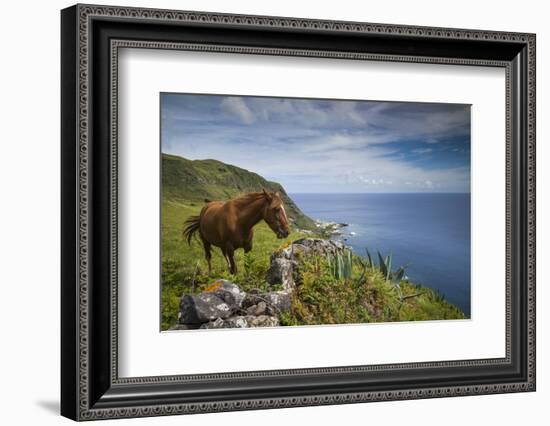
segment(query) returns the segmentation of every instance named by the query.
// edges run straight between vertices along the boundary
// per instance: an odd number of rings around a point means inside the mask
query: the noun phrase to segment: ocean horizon
[[[288,193],[302,212],[313,219],[330,222],[344,223],[349,225],[341,229],[342,234],[332,237],[342,241],[353,249],[354,253],[364,257],[367,249],[374,255],[378,249],[383,255],[393,254],[393,269],[407,265],[406,274],[410,281],[430,288],[440,293],[449,302],[457,306],[469,317],[471,305],[470,270],[471,266],[470,251],[470,193],[450,192],[418,192],[408,193]]]

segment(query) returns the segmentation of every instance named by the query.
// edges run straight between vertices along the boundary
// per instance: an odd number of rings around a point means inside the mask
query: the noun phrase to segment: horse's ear
[[[267,193],[266,189],[262,187],[262,190],[264,195],[268,201],[271,201],[272,200],[272,196],[268,191]]]
[[[276,191],[274,195],[277,197],[281,198],[281,195],[279,191]]]

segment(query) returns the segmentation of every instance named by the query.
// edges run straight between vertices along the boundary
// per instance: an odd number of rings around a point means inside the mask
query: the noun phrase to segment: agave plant
[[[367,258],[363,260],[360,260],[365,272],[370,269],[371,271],[378,270],[380,271],[387,281],[390,281],[398,285],[401,281],[405,275],[405,270],[408,265],[399,267],[396,271],[392,271],[392,254],[390,253],[384,257],[377,249],[378,264],[375,264],[371,255],[370,251],[366,249]]]
[[[353,257],[350,249],[344,249],[343,252],[339,251],[336,251],[335,254],[327,253],[327,263],[330,272],[333,277],[337,279],[347,279],[351,278],[353,269]]]
[[[388,281],[392,283],[397,294],[399,301],[397,312],[398,317],[400,316],[401,308],[406,300],[420,296],[425,293],[421,291],[413,294],[405,295],[401,286],[401,282],[405,276],[405,271],[408,265],[399,267],[396,271],[392,271],[392,253],[384,257],[377,249],[378,264],[375,264],[368,249],[366,249],[367,258],[363,260],[359,259],[358,260],[364,269],[360,277],[357,281],[357,285],[362,285],[365,281],[365,275],[368,270],[374,271],[379,270],[385,278]]]

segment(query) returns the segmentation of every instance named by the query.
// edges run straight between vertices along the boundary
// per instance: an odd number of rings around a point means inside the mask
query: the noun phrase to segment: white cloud
[[[223,110],[228,113],[236,116],[240,119],[242,123],[246,124],[250,124],[255,121],[255,117],[251,110],[249,109],[242,97],[224,97],[220,104]]]
[[[419,149],[414,149],[410,152],[417,154],[423,154],[430,153],[432,152],[432,148],[417,148]]]

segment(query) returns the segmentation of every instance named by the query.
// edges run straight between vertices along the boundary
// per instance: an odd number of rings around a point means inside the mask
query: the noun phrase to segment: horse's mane
[[[236,204],[243,205],[249,204],[262,198],[266,195],[262,192],[250,192],[238,196],[232,199],[231,201],[235,202]]]

